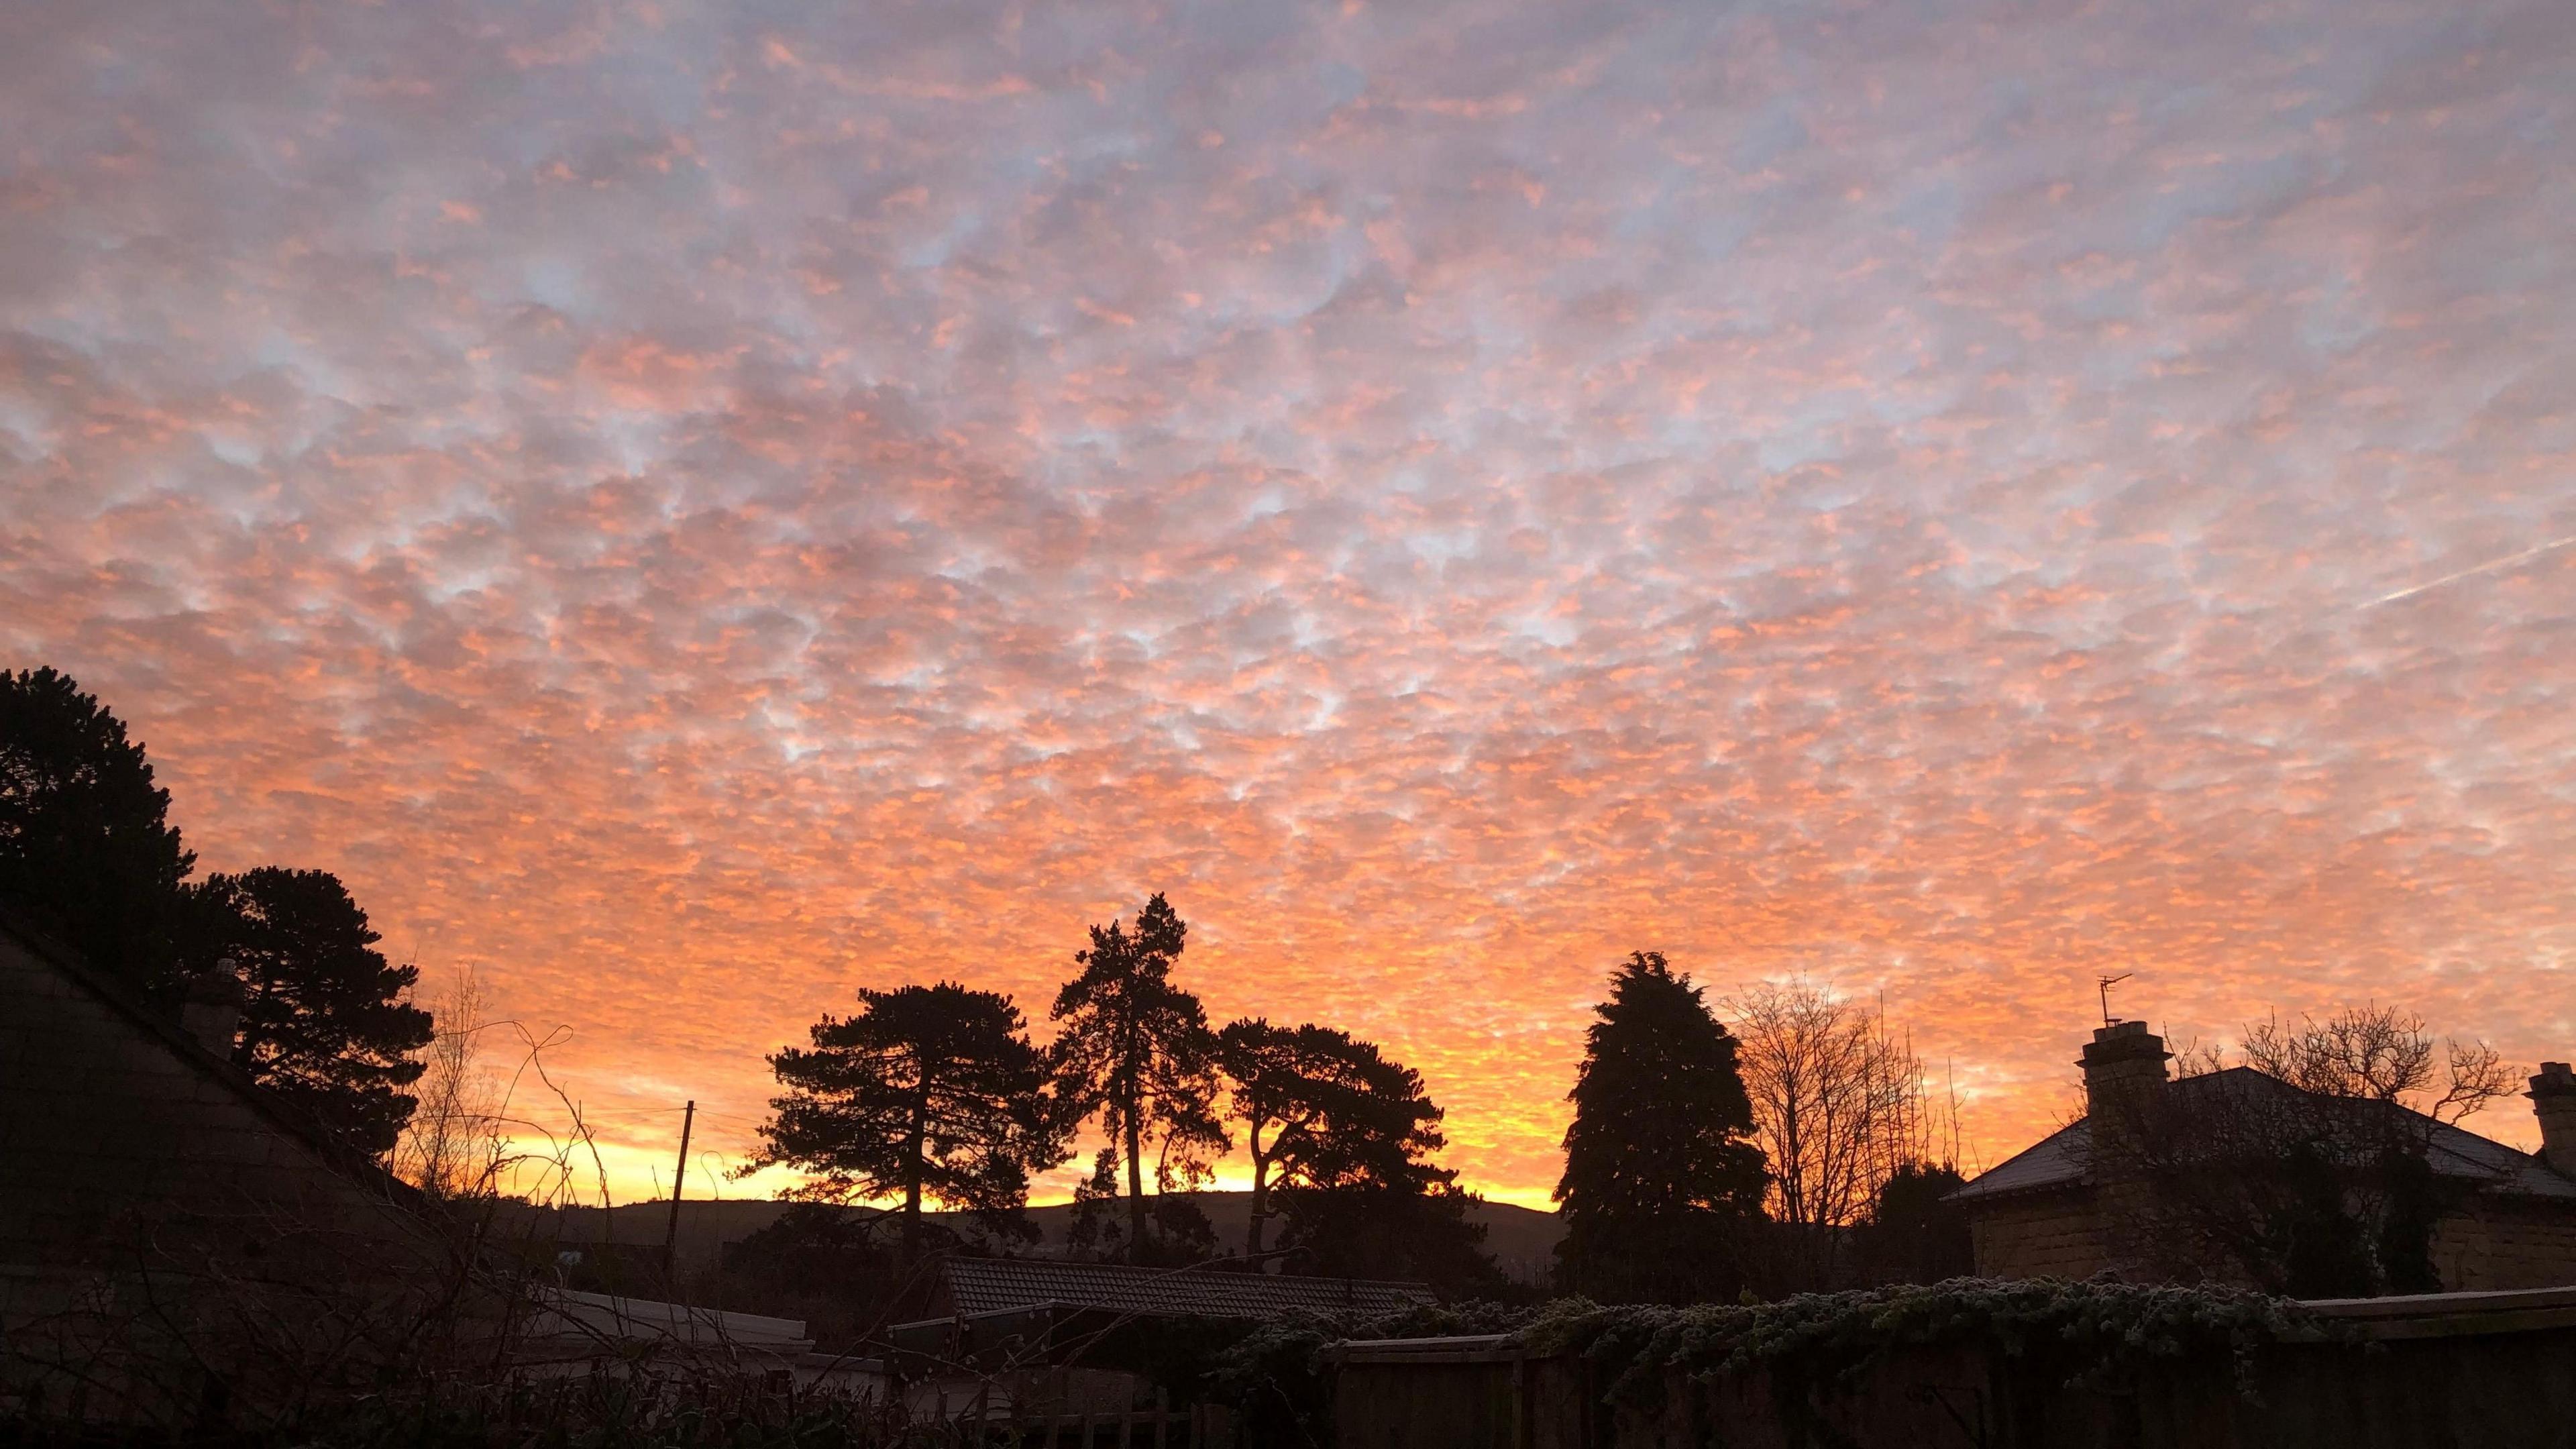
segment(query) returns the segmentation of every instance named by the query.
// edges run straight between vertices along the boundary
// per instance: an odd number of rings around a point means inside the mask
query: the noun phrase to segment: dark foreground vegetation
[[[1146,1372],[1172,1401],[1225,1405],[1231,1441],[1248,1449],[1333,1443],[1335,1345],[1380,1340],[1499,1333],[1541,1355],[1574,1357],[1590,1365],[1606,1407],[1653,1412],[1674,1382],[1763,1368],[1807,1387],[1852,1378],[1899,1350],[1971,1344],[2041,1360],[2075,1386],[2116,1389],[2156,1363],[2217,1358],[2246,1363],[2270,1345],[2332,1341],[2338,1331],[2287,1301],[2221,1289],[1972,1280],[1808,1296],[1767,1304],[1606,1306],[1571,1298],[1535,1305],[1463,1304],[1371,1318],[1303,1314],[1261,1323],[1178,1320],[1131,1323],[1084,1346],[1099,1361]],[[569,1377],[467,1382],[392,1366],[380,1391],[303,1406],[269,1420],[147,1430],[26,1415],[0,1421],[0,1444],[219,1442],[260,1449],[304,1443],[352,1446],[866,1446],[1036,1443],[1043,1427],[908,1412],[900,1396],[795,1388],[776,1375],[729,1372],[711,1356],[701,1361],[641,1360]],[[914,1362],[915,1373],[975,1373],[972,1366]]]
[[[709,1373],[654,1378],[605,1373],[570,1379],[398,1389],[320,1408],[259,1427],[153,1429],[0,1415],[0,1449],[79,1449],[83,1446],[201,1445],[261,1449],[323,1444],[340,1449],[616,1449],[878,1449],[882,1446],[980,1443],[961,1431],[941,1432],[938,1426],[905,1424],[880,1401],[844,1395],[784,1392],[755,1375]]]

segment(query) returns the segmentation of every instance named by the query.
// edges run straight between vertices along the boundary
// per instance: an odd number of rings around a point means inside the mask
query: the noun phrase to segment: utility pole
[[[675,1275],[676,1261],[676,1239],[680,1214],[681,1189],[685,1174],[694,1115],[694,1100],[689,1100],[686,1106],[674,1181],[664,1248],[664,1263],[666,1275]]]

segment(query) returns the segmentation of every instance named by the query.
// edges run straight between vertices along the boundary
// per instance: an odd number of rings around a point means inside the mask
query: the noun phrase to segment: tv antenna
[[[2108,992],[2110,987],[2131,978],[2134,973],[2122,973],[2118,975],[2098,977],[2097,984],[2101,1001],[2104,1027],[2116,1024],[2108,1005]]]

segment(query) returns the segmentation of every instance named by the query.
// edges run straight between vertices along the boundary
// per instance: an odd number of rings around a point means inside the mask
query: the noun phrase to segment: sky
[[[1014,994],[1037,1030],[1085,932],[1164,890],[1192,926],[1180,973],[1213,1013],[1340,1024],[1423,1070],[1467,1185],[1543,1203],[1589,1009],[1627,951],[1661,949],[1719,999],[1798,976],[1878,1006],[1960,1098],[1971,1151],[1992,1163],[2062,1119],[2105,974],[2117,1009],[2209,1043],[2264,1015],[2390,1002],[2531,1067],[2576,1037],[2576,6],[2512,3],[1356,4],[33,4],[0,9],[0,664],[60,666],[133,725],[207,871],[274,863],[339,871],[432,997],[469,967],[597,1128],[622,1197],[666,1185],[683,1101],[700,1104],[693,1194],[748,1153],[774,1051],[862,988],[950,978]],[[2511,1100],[2469,1124],[2529,1144],[2528,1109]]]

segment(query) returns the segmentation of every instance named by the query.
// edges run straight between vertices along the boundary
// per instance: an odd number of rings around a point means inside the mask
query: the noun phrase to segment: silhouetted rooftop
[[[1216,1271],[1201,1267],[1179,1270],[1028,1259],[948,1259],[943,1270],[950,1313],[962,1317],[1052,1304],[1152,1316],[1266,1318],[1297,1312],[1391,1313],[1436,1301],[1428,1286],[1417,1283]]]
[[[2576,1184],[2537,1157],[2453,1125],[2435,1123],[2421,1113],[2409,1113],[2428,1124],[2428,1163],[2439,1177],[2477,1182],[2485,1191],[2555,1198],[2576,1198]],[[2088,1176],[2090,1125],[2087,1117],[2066,1126],[1951,1193],[1951,1201],[1967,1202],[2083,1182]],[[2299,1089],[2250,1067],[2236,1067],[2199,1076],[2182,1078],[2170,1084],[2172,1090],[2301,1093]]]

